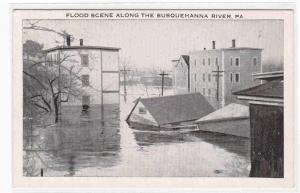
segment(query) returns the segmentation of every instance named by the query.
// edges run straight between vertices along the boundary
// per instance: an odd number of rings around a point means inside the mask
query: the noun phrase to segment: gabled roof
[[[249,107],[244,105],[233,103],[230,104],[209,114],[195,121],[199,123],[206,122],[216,121],[233,119],[241,118],[245,118],[249,117]]]
[[[181,55],[182,59],[183,58],[187,65],[190,65],[189,62],[190,57],[187,55]]]
[[[283,99],[284,95],[284,84],[282,80],[273,80],[257,86],[246,89],[239,91],[233,93],[234,95],[243,96],[260,97],[275,98]]]
[[[47,52],[45,53],[57,50],[64,50],[79,49],[92,49],[107,50],[112,50],[116,51],[120,50],[120,48],[112,47],[95,46],[94,46],[56,46],[58,47],[54,47],[49,49],[43,50],[43,52]]]
[[[139,100],[147,109],[160,126],[161,125],[173,123],[177,123],[186,121],[190,121],[198,119],[214,111],[213,107],[208,103],[204,96],[199,93],[191,93],[193,94],[188,94],[176,95],[160,97],[148,98],[143,98]]]

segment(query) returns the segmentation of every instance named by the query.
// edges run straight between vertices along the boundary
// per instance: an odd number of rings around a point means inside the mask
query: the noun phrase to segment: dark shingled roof
[[[284,84],[282,80],[276,80],[268,82],[267,82],[263,84],[253,87],[239,91],[233,93],[234,95],[247,96],[264,97],[275,98],[283,98],[284,90]]]
[[[189,64],[189,58],[191,58],[187,55],[182,55],[182,57],[186,63],[188,66]]]
[[[140,100],[148,110],[157,122],[160,125],[196,120],[214,111],[214,109],[207,101],[204,96],[199,93],[193,93],[191,94],[175,95],[169,96],[149,98],[144,98]]]

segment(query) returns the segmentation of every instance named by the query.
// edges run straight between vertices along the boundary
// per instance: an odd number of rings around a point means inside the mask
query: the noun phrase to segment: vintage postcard
[[[14,187],[180,187],[184,188],[223,187],[231,188],[240,187],[292,188],[294,183],[294,144],[293,85],[294,55],[293,10],[292,6],[270,9],[255,8],[227,9],[190,4],[183,6],[161,6],[153,7],[137,6],[97,5],[85,8],[73,6],[32,9],[13,8],[13,97],[13,157]]]

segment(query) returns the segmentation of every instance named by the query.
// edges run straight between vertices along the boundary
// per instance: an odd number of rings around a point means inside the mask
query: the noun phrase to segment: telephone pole
[[[216,94],[216,98],[218,102],[219,100],[219,80],[222,75],[223,74],[219,74],[226,71],[220,71],[219,66],[217,66],[217,70],[216,71],[212,71],[212,72],[217,74],[213,75],[214,76],[216,77],[217,85]]]
[[[158,75],[162,76],[162,81],[161,92],[161,96],[163,96],[164,86],[164,77],[168,75],[170,74],[168,74],[163,71],[163,72]]]
[[[126,68],[125,64],[122,70],[119,71],[123,72],[124,77],[124,81],[123,85],[124,83],[123,89],[124,87],[124,100],[126,104],[126,98],[127,92],[126,83],[127,85],[126,81],[127,82],[126,78],[127,74],[127,72],[131,71],[127,69]]]

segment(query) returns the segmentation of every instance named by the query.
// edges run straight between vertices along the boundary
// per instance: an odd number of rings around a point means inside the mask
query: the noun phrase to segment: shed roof
[[[273,80],[257,86],[246,89],[232,93],[235,95],[244,96],[262,97],[273,98],[278,98],[283,99],[284,95],[283,97],[284,85],[283,80]]]
[[[197,120],[196,122],[200,123],[201,122],[206,122],[222,120],[235,119],[240,118],[244,118],[249,117],[249,108],[248,106],[234,103],[232,103],[228,105],[209,114]]]
[[[144,98],[140,99],[140,100],[150,113],[157,122],[160,125],[183,122],[186,121],[190,121],[198,119],[210,113],[215,109],[211,106],[202,94],[198,93],[190,93],[192,94],[187,94],[167,96],[162,97]]]
[[[272,72],[269,72],[255,73],[251,75],[256,79],[259,79],[268,81],[277,80],[283,80],[284,78],[284,72],[282,71],[270,71]]]

